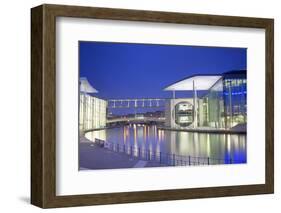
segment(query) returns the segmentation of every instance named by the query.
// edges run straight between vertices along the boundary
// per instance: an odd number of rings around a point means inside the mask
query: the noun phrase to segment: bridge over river
[[[165,121],[165,117],[147,117],[141,116],[139,117],[129,117],[124,118],[120,117],[121,118],[115,118],[107,119],[106,123],[109,125],[116,123],[129,124],[136,124],[134,123],[141,124],[151,124],[149,123],[157,124],[164,123]]]

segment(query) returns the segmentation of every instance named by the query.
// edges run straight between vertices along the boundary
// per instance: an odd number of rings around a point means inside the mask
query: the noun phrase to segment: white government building
[[[101,128],[106,126],[106,113],[107,103],[105,100],[95,97],[89,94],[99,93],[98,92],[95,88],[93,88],[85,77],[81,77],[80,80],[80,90],[79,121],[79,130],[83,132],[83,131],[92,129],[96,129]]]
[[[247,79],[246,70],[235,70],[219,74],[197,75],[190,76],[174,83],[166,87],[163,91],[168,91],[173,92],[173,98],[168,100],[166,104],[165,114],[166,120],[165,125],[172,128],[181,128],[190,127],[195,128],[200,127],[204,127],[220,129],[232,129],[232,128],[246,131],[247,117]],[[193,93],[193,98],[176,98],[176,91],[189,91]],[[198,97],[197,91],[204,91],[205,94]]]

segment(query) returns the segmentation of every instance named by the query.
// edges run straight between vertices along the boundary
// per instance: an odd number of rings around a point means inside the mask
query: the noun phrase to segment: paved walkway
[[[139,160],[134,166],[134,168],[140,168],[145,167],[145,166],[147,163],[147,161]]]
[[[80,140],[79,147],[79,160],[80,170],[95,169],[105,169],[128,168],[134,168],[151,167],[155,167],[164,166],[162,165],[161,165],[157,162],[152,162],[141,160],[138,159],[132,156],[130,156],[124,153],[116,152],[107,149],[99,146],[97,145],[85,138],[81,138]]]

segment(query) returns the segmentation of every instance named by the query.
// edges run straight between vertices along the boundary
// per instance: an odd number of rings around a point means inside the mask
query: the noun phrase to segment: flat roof
[[[195,89],[198,90],[207,90],[215,84],[219,79],[223,77],[223,75],[195,75],[184,79],[172,84],[165,88],[164,87],[164,91],[189,91],[193,90],[193,84],[194,82]]]

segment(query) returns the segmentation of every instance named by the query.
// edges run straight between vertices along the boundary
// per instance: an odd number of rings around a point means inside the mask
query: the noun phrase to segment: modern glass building
[[[175,119],[175,123],[179,125],[170,125],[172,127],[182,127],[187,126],[195,128],[200,127],[207,127],[219,129],[230,129],[234,127],[246,130],[247,116],[247,85],[246,70],[239,70],[235,71],[232,71],[217,75],[198,75],[189,77],[175,83],[165,88],[165,91],[173,91],[173,98],[171,103],[177,103],[175,95],[176,91],[193,91],[193,100],[188,102],[193,106],[189,106],[189,110],[193,107],[193,113],[188,112],[188,120],[193,122],[187,122],[183,125],[177,122],[177,117],[174,112],[173,117],[167,119],[172,124],[174,123],[171,120]],[[174,110],[169,109],[169,111],[178,111],[178,106],[175,104],[172,106],[168,106]],[[205,91],[203,96],[198,97],[197,92],[200,91]]]
[[[246,124],[247,120],[247,87],[246,70],[239,71],[233,71],[222,74],[222,76],[208,91],[206,95],[202,97],[202,104],[199,106],[202,107],[202,111],[203,115],[201,126],[208,126],[218,128],[223,128],[228,129],[234,127],[238,125]]]

